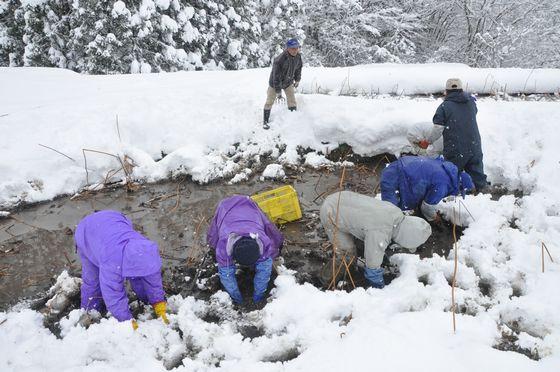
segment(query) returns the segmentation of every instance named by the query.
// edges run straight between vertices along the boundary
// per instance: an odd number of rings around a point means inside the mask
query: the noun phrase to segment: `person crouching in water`
[[[267,217],[250,197],[242,195],[236,195],[225,199],[219,203],[207,234],[207,242],[215,250],[220,280],[224,288],[228,292],[234,303],[241,304],[243,300],[235,275],[236,271],[236,264],[255,268],[253,303],[257,303],[263,300],[267,289],[271,274],[274,258],[278,257],[283,241],[283,236],[277,228]]]
[[[391,163],[382,171],[380,185],[382,200],[390,202],[402,210],[414,210],[419,207],[426,220],[439,222],[436,206],[443,198],[450,196],[464,195],[467,191],[474,190],[474,184],[469,174],[464,171],[460,172],[456,165],[439,157],[435,159],[422,156],[404,156]]]
[[[422,218],[405,215],[399,208],[390,203],[350,191],[341,191],[328,196],[321,207],[320,218],[330,241],[334,244],[335,235],[338,250],[352,255],[356,255],[354,240],[356,238],[364,241],[364,253],[366,264],[364,275],[370,285],[376,288],[383,288],[385,284],[383,277],[384,269],[380,267],[382,263],[385,251],[392,241],[414,253],[418,247],[426,241],[431,234],[431,226]]]
[[[119,321],[132,320],[132,325],[135,330],[137,325],[130,312],[125,285],[127,279],[139,300],[152,305],[157,316],[161,318],[167,324],[165,293],[163,289],[161,273],[161,260],[156,243],[149,240],[133,229],[132,222],[120,212],[109,210],[105,210],[88,215],[79,222],[75,234],[75,243],[82,265],[81,308],[87,310],[96,310],[101,312],[107,309]]]

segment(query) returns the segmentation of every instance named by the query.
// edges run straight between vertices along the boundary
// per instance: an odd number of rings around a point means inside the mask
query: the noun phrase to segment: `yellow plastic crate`
[[[288,185],[276,189],[251,196],[252,200],[256,202],[261,209],[269,218],[273,222],[279,224],[283,224],[300,219],[302,215],[296,190],[292,186]]]

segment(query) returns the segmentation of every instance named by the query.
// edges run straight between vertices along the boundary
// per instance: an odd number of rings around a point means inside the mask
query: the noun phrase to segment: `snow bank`
[[[465,88],[473,93],[486,94],[493,94],[498,92],[515,93],[560,93],[560,70],[556,69],[485,68],[472,68],[463,64],[436,63],[432,64],[380,64],[323,69],[305,69],[302,84],[303,91],[307,93],[328,92],[335,94],[366,94],[370,95],[383,94],[409,95],[442,93],[444,89],[446,80],[451,77],[461,78]]]

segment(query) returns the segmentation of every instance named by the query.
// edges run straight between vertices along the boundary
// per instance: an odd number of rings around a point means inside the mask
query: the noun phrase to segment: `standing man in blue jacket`
[[[382,200],[390,202],[402,210],[413,210],[420,206],[422,214],[429,221],[434,221],[437,217],[436,205],[444,198],[451,195],[464,195],[466,191],[474,188],[472,180],[468,173],[463,171],[459,172],[457,168],[453,163],[446,161],[441,157],[435,159],[421,156],[404,156],[388,165],[381,174],[381,194]]]
[[[275,100],[283,102],[282,89],[286,94],[288,109],[291,111],[295,111],[297,107],[297,103],[295,97],[295,91],[301,79],[302,59],[299,53],[300,45],[297,39],[293,38],[287,41],[286,45],[286,49],[282,54],[275,58],[269,80],[269,86],[267,92],[267,99],[264,107],[263,128],[269,130],[269,121],[271,109]]]
[[[465,171],[471,176],[478,192],[486,189],[488,185],[483,165],[483,155],[480,136],[476,118],[477,112],[476,99],[471,95],[463,91],[462,80],[455,78],[447,79],[444,102],[437,109],[433,119],[434,129],[430,138],[419,145],[427,147],[443,134],[444,147],[443,152],[445,159],[455,164],[460,171]]]

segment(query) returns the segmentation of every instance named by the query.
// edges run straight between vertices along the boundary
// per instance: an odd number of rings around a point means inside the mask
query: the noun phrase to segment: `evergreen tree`
[[[19,0],[0,1],[0,66],[22,66],[23,62],[22,58],[23,56],[25,45],[23,40],[25,23],[24,24],[23,9]]]
[[[104,74],[129,72],[132,61],[132,32],[130,22],[131,15],[123,1],[115,1],[75,0],[73,4],[74,10],[71,17],[71,26],[69,46],[69,55],[72,61],[68,64],[69,68],[82,72],[94,74]]]
[[[39,66],[58,67],[65,68],[67,60],[66,55],[66,51],[70,25],[69,20],[69,16],[71,9],[69,0],[49,0],[47,1],[26,3],[23,7],[23,17],[24,23],[23,36],[23,40],[25,44],[23,56],[23,64],[26,66]]]
[[[560,2],[552,0],[253,0],[4,0],[0,2],[0,66],[41,66],[60,67],[93,74],[148,72],[226,68],[237,69],[270,65],[272,59],[282,51],[288,38],[297,37],[302,44],[305,62],[313,65],[344,66],[364,63],[441,61],[466,63],[472,66],[560,67]]]
[[[304,25],[311,21],[308,15],[302,13],[301,8],[303,1],[299,0],[262,0],[258,12],[259,16],[258,18],[262,31],[262,37],[260,43],[260,47],[264,52],[263,60],[261,65],[269,65],[275,57],[284,50],[286,41],[290,38],[298,38],[301,44],[306,44],[306,35],[303,29]],[[305,46],[305,59],[306,63],[318,64],[318,60],[313,58],[312,54],[308,53],[307,46]]]

